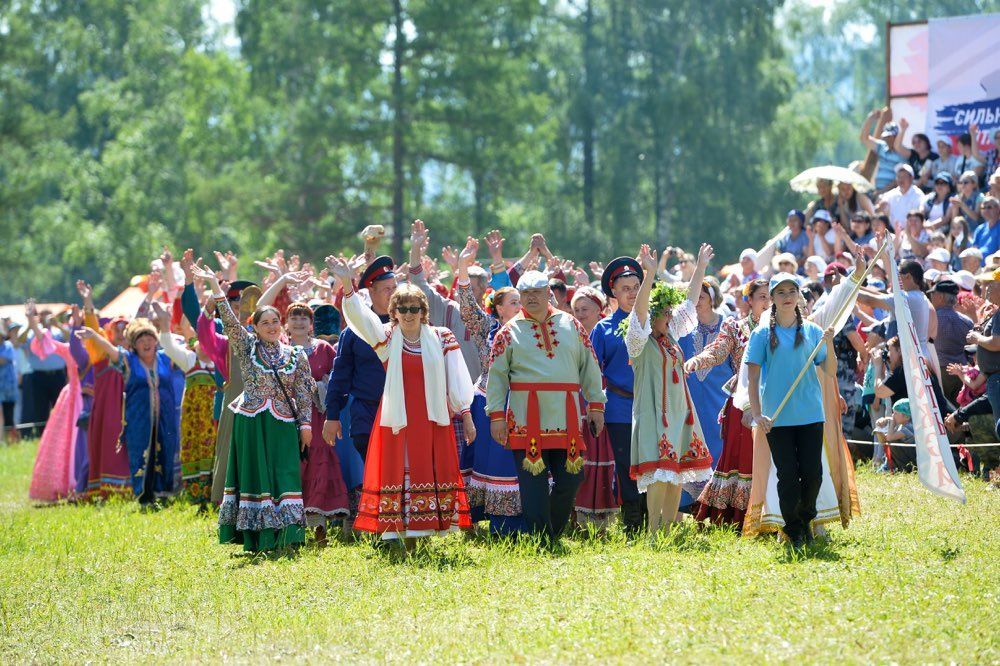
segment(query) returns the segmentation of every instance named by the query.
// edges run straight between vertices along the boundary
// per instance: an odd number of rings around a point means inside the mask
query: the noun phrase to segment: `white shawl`
[[[430,420],[439,425],[450,425],[451,421],[445,399],[446,391],[446,372],[441,340],[434,328],[424,324],[420,331],[420,340],[426,404]],[[392,327],[388,332],[388,359],[380,425],[391,428],[394,434],[407,426],[402,368],[403,336],[397,325]]]
[[[403,335],[396,325],[383,324],[377,315],[363,303],[356,292],[342,302],[345,318],[350,329],[368,343],[387,366],[380,425],[391,429],[396,434],[407,425],[402,367]],[[451,425],[451,410],[457,413],[469,408],[472,397],[472,382],[464,361],[447,363],[442,347],[442,340],[436,328],[422,324],[420,333],[425,399],[430,420],[439,426]]]

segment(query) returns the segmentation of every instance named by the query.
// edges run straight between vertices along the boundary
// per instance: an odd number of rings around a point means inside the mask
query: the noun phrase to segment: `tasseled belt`
[[[580,385],[575,383],[562,383],[512,382],[509,387],[511,391],[524,391],[528,393],[527,406],[527,443],[523,468],[536,476],[545,470],[545,464],[541,457],[541,435],[540,410],[538,396],[538,391],[564,392],[566,397],[565,407],[566,411],[567,456],[566,467],[567,471],[576,474],[583,468],[584,460],[580,453],[581,432],[577,409],[579,398]]]

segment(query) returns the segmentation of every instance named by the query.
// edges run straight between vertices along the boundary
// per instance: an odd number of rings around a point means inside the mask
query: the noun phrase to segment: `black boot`
[[[627,536],[631,538],[637,536],[642,529],[644,523],[642,505],[639,501],[631,500],[624,500],[621,506],[621,513],[624,530]]]

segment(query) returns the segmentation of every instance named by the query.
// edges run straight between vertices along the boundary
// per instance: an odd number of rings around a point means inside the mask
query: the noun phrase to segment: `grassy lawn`
[[[606,539],[570,538],[559,555],[455,535],[431,541],[426,552],[405,560],[361,544],[306,549],[294,557],[248,558],[237,547],[217,545],[214,520],[181,503],[155,513],[141,513],[133,503],[32,509],[26,498],[35,446],[0,447],[0,662],[220,661],[477,662],[711,662],[715,661],[902,662],[995,663],[1000,660],[1000,494],[965,476],[967,507],[932,496],[911,476],[877,476],[862,471],[857,477],[864,515],[846,531],[832,527],[832,541],[803,557],[791,557],[773,539],[745,540],[728,531],[685,528],[657,543],[626,544],[616,532]]]

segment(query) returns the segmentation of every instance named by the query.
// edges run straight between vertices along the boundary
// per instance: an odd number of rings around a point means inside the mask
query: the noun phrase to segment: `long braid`
[[[796,304],[795,309],[797,329],[794,342],[794,346],[797,347],[804,341],[803,326],[803,319],[800,307]]]
[[[769,327],[770,328],[769,341],[770,349],[773,351],[778,347],[778,338],[776,332],[776,325],[777,313],[776,304],[772,304],[771,311],[771,315]]]

